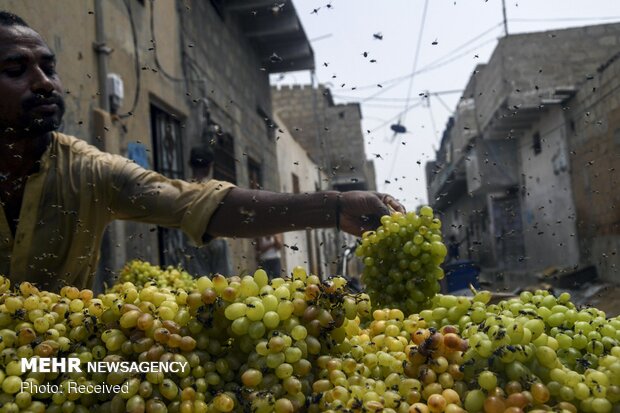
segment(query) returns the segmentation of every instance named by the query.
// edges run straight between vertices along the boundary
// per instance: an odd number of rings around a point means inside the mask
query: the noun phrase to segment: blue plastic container
[[[474,288],[478,289],[480,288],[478,278],[480,271],[480,269],[478,265],[471,261],[461,261],[444,265],[445,278],[446,282],[445,284],[447,293],[468,289],[470,284],[474,286]]]

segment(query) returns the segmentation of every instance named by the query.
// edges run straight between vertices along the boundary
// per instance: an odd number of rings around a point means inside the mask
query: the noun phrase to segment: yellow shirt
[[[221,201],[234,185],[226,182],[212,180],[206,183],[191,183],[180,180],[171,180],[155,172],[144,169],[123,157],[102,152],[79,139],[59,133],[54,133],[51,143],[42,157],[39,171],[28,177],[15,237],[11,233],[3,208],[0,208],[0,274],[8,275],[13,284],[25,281],[33,282],[45,289],[58,290],[64,285],[72,285],[82,288],[91,288],[97,265],[101,240],[105,227],[114,219],[129,220],[182,229],[196,245],[201,245],[209,220]]]

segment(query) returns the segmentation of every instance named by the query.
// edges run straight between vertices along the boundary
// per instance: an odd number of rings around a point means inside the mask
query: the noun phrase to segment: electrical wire
[[[603,17],[576,17],[554,18],[515,18],[509,19],[509,22],[552,22],[575,21],[582,21],[605,20],[611,20],[616,21],[620,20],[620,16],[607,16]]]
[[[496,39],[490,39],[472,48],[468,49],[446,61],[441,62],[437,63],[433,66],[427,66],[407,76],[407,77],[411,78],[417,74],[423,73],[429,71],[437,69],[446,65],[456,60],[489,43],[497,41]],[[398,82],[393,84],[388,87],[384,88],[377,92],[367,97],[361,99],[359,103],[364,103],[371,100],[376,100],[377,96],[378,96],[397,86],[402,82]]]
[[[444,66],[454,61],[459,59],[464,56],[469,54],[478,49],[490,43],[496,42],[498,40],[495,38],[489,39],[452,57],[451,59],[439,62],[434,64],[432,63],[428,65],[421,69],[419,73],[423,73],[426,72],[431,71]]]
[[[391,109],[402,109],[402,104],[392,104],[372,103],[364,103],[364,107],[380,108]]]
[[[371,84],[356,87],[357,90],[373,89],[379,87],[376,85],[380,84],[383,86],[391,84],[393,82],[400,82],[418,74],[428,70],[428,67],[436,65],[439,62],[452,57],[455,52],[459,52],[463,47],[468,46],[477,40],[492,32],[503,24],[503,22],[499,22],[477,35],[463,43],[441,57],[431,62],[415,73],[410,73]],[[341,88],[341,90],[345,89],[348,90],[348,88]],[[497,39],[493,39],[494,42]]]
[[[417,70],[417,62],[420,46],[426,13],[427,5],[427,0],[425,5],[416,54],[414,61],[413,70],[407,75],[401,78],[390,86],[382,88],[382,90],[362,100],[362,103],[373,99],[398,85],[404,79],[409,78],[410,82],[405,110],[393,118],[372,129],[371,133],[386,126],[389,123],[396,119],[401,122],[403,116],[407,114],[411,109],[418,106],[424,102],[422,100],[413,106],[409,107],[412,89],[414,75],[427,71],[433,70],[446,65],[480,47],[496,40],[497,39],[491,39],[484,42],[458,54],[450,57],[450,55],[467,45],[472,43],[501,26],[501,22],[486,30],[472,39],[453,50],[448,54],[430,63],[419,71]],[[391,176],[397,162],[398,156],[398,151],[395,151],[394,158],[391,163],[389,177]],[[434,118],[432,118],[434,133],[437,134]]]
[[[432,67],[427,67],[420,70],[407,77],[412,77],[417,74],[422,73],[433,70],[446,65],[453,61],[458,59],[463,56],[470,53],[474,50],[487,44],[496,41],[496,39],[490,39],[485,42],[465,51],[449,60],[439,63]],[[367,97],[363,98],[358,102],[363,103],[372,100],[376,100],[376,97],[397,86],[400,82],[395,83],[388,87],[383,89],[376,93]]]
[[[389,98],[385,97],[383,98],[378,98],[372,99],[378,102],[405,102],[408,98]],[[458,93],[463,93],[463,89],[457,89],[453,90],[450,90],[434,92],[429,92],[429,94],[434,95],[459,94]],[[332,94],[333,97],[343,99],[352,99],[356,100],[360,97],[348,96],[346,95]]]
[[[370,130],[370,134],[378,130],[402,116],[404,113],[404,111],[398,114],[392,118],[389,119],[384,122],[380,125]],[[419,106],[424,102],[421,98],[420,101],[410,106],[406,111],[410,111],[415,108]]]
[[[432,110],[430,102],[430,97],[428,101],[428,106],[431,123],[431,125],[433,129],[433,133],[435,134],[435,138],[437,138],[438,134],[438,130],[437,129],[435,119]]]
[[[441,95],[435,94],[431,94],[431,96],[434,96],[442,105],[449,113],[453,113],[453,111],[440,96]]]
[[[133,42],[134,52],[134,61],[136,82],[136,86],[134,90],[134,96],[131,108],[127,113],[119,115],[120,118],[125,118],[131,116],[135,111],[138,105],[141,88],[141,71],[137,37],[137,33],[133,17],[133,13],[130,5],[128,0],[124,0],[124,4],[127,10],[129,20],[131,28]]]
[[[418,62],[424,28],[426,19],[426,15],[428,7],[429,0],[425,0],[422,16],[420,28],[418,36],[418,40],[414,57],[411,73],[415,73],[417,69]],[[407,96],[407,100],[405,105],[405,109],[402,115],[403,115],[402,121],[404,121],[406,117],[410,103],[411,94],[413,87],[414,76],[410,76],[409,85]],[[400,117],[398,123],[401,124],[401,119]]]
[[[157,49],[157,44],[155,36],[154,23],[154,8],[155,0],[150,0],[150,25],[151,37],[154,59],[157,69],[161,73],[167,78],[172,81],[181,82],[185,82],[185,78],[178,78],[171,75],[164,69],[160,63],[158,56]]]

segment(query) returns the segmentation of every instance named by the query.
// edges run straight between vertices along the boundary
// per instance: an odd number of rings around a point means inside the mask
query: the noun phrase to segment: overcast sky
[[[337,103],[362,102],[363,124],[365,135],[367,156],[375,160],[378,189],[395,195],[410,209],[427,202],[424,166],[428,159],[433,159],[442,131],[459,98],[462,90],[476,64],[487,62],[499,38],[504,35],[502,0],[293,0],[315,53],[318,80],[330,87]],[[509,34],[605,23],[620,22],[620,0],[506,0]],[[271,77],[274,84],[309,83],[310,77],[306,71]],[[408,132],[395,137],[389,127],[400,119]],[[430,98],[425,100],[419,96],[426,91],[432,92]],[[413,76],[414,68],[421,73]],[[382,40],[375,38],[375,34],[382,36]]]

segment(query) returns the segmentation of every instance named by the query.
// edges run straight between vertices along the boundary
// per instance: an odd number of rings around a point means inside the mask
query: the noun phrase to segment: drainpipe
[[[106,44],[104,25],[103,7],[102,0],[94,0],[95,12],[95,32],[96,37],[93,47],[97,56],[98,84],[99,82],[99,105],[102,110],[109,112],[109,103],[106,85],[107,81],[108,67],[108,56],[112,50]]]
[[[106,44],[104,25],[103,7],[102,0],[94,0],[95,18],[95,41],[93,44],[93,48],[96,54],[99,92],[99,105],[101,110],[109,113],[109,104],[106,84],[108,71],[108,56],[112,51]],[[110,286],[113,280],[111,271],[119,264],[113,257],[113,247],[118,231],[118,224],[114,223],[107,228],[103,234],[100,251],[100,257],[94,283],[92,287],[96,294],[104,291],[104,284]],[[100,150],[105,151],[105,140],[100,140],[96,139],[93,143]]]

